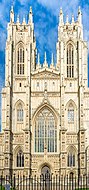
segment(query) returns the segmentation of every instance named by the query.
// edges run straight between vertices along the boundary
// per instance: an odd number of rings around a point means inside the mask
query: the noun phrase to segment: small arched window
[[[72,44],[69,44],[67,47],[67,77],[69,78],[73,78],[74,76],[74,49]]]
[[[19,122],[23,122],[23,115],[24,117],[23,107],[21,103],[20,103],[17,108],[17,121]]]
[[[19,47],[17,53],[18,54],[17,57],[17,74],[20,75],[24,75],[24,48],[23,47]]]
[[[68,167],[74,167],[75,165],[75,153],[71,151],[68,153],[68,159],[67,157],[68,161],[68,165],[67,163]]]
[[[68,123],[73,122],[74,122],[74,108],[71,102],[68,109]]]
[[[17,154],[17,167],[24,167],[24,155],[21,149]]]

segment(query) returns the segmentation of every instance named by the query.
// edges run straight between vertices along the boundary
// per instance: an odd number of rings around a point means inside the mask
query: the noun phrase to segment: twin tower
[[[34,27],[32,9],[30,7],[28,22],[27,24],[24,17],[21,24],[18,16],[16,22],[14,22],[14,12],[12,6],[10,13],[10,21],[8,24],[7,32],[6,51],[5,76],[5,86],[2,90],[2,131],[0,134],[0,174],[6,175],[15,174],[18,176],[18,174],[29,176],[28,175],[36,176],[39,178],[40,174],[47,170],[54,175],[70,175],[71,173],[75,175],[84,175],[89,173],[89,165],[85,161],[87,160],[86,155],[89,143],[89,116],[89,93],[87,75],[87,44],[83,39],[83,35],[82,14],[80,8],[78,10],[78,18],[75,22],[73,16],[70,24],[67,16],[65,24],[64,22],[62,9],[60,9],[58,32],[58,39],[56,47],[57,53],[57,61],[54,65],[53,53],[50,66],[48,66],[46,52],[44,58],[44,64],[40,63],[40,57],[39,53],[37,58],[36,42],[34,32]]]

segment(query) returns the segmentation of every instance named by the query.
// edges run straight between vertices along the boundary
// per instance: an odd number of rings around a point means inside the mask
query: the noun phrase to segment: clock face
[[[74,110],[70,109],[72,110],[68,110],[68,122],[73,122],[74,120]]]

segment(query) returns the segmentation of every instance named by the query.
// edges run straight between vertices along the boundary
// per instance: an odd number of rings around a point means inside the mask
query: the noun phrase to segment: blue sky
[[[88,48],[89,46],[89,0],[40,0],[0,0],[0,93],[1,91],[1,90],[4,85],[5,62],[5,46],[7,31],[7,23],[9,22],[9,18],[10,10],[12,3],[14,6],[15,18],[15,22],[18,14],[20,15],[20,20],[22,23],[23,16],[27,19],[30,6],[32,6],[34,18],[35,29],[35,33],[37,44],[38,52],[40,53],[41,61],[43,63],[44,55],[45,50],[47,53],[47,58],[49,64],[51,60],[51,55],[53,51],[55,60],[56,60],[56,49],[57,35],[57,31],[59,19],[58,17],[60,8],[62,7],[64,15],[64,20],[66,20],[66,16],[68,13],[70,21],[71,19],[72,14],[74,14],[75,21],[77,19],[78,7],[80,6],[82,11],[83,17],[84,34],[84,38],[88,43]]]

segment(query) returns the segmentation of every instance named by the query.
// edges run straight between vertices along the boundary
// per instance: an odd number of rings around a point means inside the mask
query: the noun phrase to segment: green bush
[[[78,188],[75,190],[89,190],[89,188]]]
[[[0,185],[0,190],[5,190],[5,187],[1,186]]]

